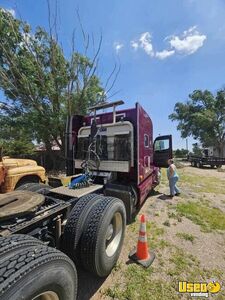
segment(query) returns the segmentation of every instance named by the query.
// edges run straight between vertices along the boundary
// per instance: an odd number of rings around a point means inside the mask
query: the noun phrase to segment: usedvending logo
[[[191,297],[203,297],[208,298],[209,296],[209,294],[214,294],[218,293],[221,289],[221,286],[219,282],[213,281],[208,283],[204,282],[194,282],[180,281],[178,285],[178,291],[183,294],[185,293],[189,293]]]

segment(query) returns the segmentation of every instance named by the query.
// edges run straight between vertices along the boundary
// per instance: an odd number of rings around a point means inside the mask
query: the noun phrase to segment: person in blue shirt
[[[169,166],[167,170],[167,177],[169,181],[170,192],[170,196],[171,198],[175,196],[176,195],[177,197],[180,193],[180,191],[176,185],[179,179],[179,178],[175,164],[173,159],[169,159],[168,162]]]

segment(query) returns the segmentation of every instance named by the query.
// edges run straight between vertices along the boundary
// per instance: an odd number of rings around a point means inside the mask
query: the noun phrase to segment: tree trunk
[[[220,142],[218,146],[217,150],[218,148],[219,157],[224,157],[225,155],[224,151],[225,153],[225,143],[221,142],[221,144]]]

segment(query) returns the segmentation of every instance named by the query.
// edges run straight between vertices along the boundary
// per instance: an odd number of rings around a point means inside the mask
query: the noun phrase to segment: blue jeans
[[[170,178],[169,179],[170,195],[174,196],[176,193],[180,193],[180,191],[176,185],[177,181],[178,181],[178,177],[172,177]]]

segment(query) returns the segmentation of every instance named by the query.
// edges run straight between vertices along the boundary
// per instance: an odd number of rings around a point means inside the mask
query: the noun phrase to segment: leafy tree
[[[10,113],[10,119],[8,115],[4,115],[0,117],[0,129],[1,127],[0,136],[0,147],[2,147],[3,155],[15,156],[28,155],[33,154],[35,149],[35,148],[30,137],[31,135],[32,134],[28,134],[28,129],[26,128],[27,124],[26,124],[21,116],[15,112],[14,111],[14,115]]]
[[[177,129],[181,131],[182,139],[192,135],[194,138],[199,140],[203,146],[203,147],[207,147],[213,145],[218,148],[220,154],[222,154],[222,151],[225,146],[225,90],[220,90],[214,95],[207,90],[203,91],[199,90],[195,90],[192,94],[189,95],[189,100],[185,103],[178,102],[175,106],[174,111],[169,117],[172,121],[178,121]]]
[[[32,142],[28,142],[27,140],[20,138],[22,139],[17,140],[13,139],[8,140],[4,140],[0,141],[2,148],[3,156],[20,157],[18,156],[30,155],[34,154],[35,148]]]
[[[193,149],[192,150],[194,155],[198,156],[202,156],[202,152],[203,150],[198,143],[194,143],[193,145]]]
[[[0,88],[4,91],[5,95],[8,100],[0,103],[0,122],[3,127],[0,136],[0,138],[6,138],[10,136],[15,139],[20,139],[28,144],[35,140],[44,142],[49,152],[53,143],[58,145],[61,150],[64,151],[64,136],[66,116],[71,115],[75,113],[82,114],[86,113],[87,107],[103,100],[105,94],[100,82],[99,78],[95,75],[97,67],[97,59],[100,48],[100,43],[98,49],[95,54],[93,59],[74,51],[69,59],[64,55],[62,47],[59,44],[56,37],[39,27],[33,33],[30,26],[26,22],[16,19],[9,13],[0,8]]]
[[[186,155],[187,155],[189,151],[185,149],[181,148],[183,149],[178,149],[174,151],[174,156],[179,158],[186,157]]]

